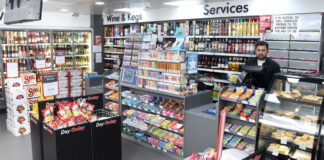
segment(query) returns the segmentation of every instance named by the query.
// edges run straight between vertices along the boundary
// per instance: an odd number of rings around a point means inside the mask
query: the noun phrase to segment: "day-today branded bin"
[[[120,116],[116,116],[104,109],[100,109],[93,112],[99,117],[97,118],[105,117],[107,117],[102,120],[99,120],[90,124],[91,126],[92,147],[93,159],[91,160],[121,160],[122,155],[121,150],[121,121]]]

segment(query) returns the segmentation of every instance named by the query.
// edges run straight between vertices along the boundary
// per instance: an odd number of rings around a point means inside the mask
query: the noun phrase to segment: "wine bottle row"
[[[22,58],[27,57],[27,50],[26,46],[2,46],[3,59],[4,58]]]
[[[2,44],[27,44],[27,33],[22,31],[1,31],[1,36]]]
[[[202,21],[192,21],[190,25],[189,26],[189,35],[195,35],[216,36],[259,36],[259,18],[238,18],[236,19],[214,19]]]
[[[221,53],[229,53],[248,54],[254,54],[256,40],[254,39],[229,39],[225,38],[221,39],[205,39],[199,38],[201,39],[194,38],[190,38],[189,41],[189,51],[209,51]]]
[[[221,57],[203,56],[199,56],[198,59],[198,68],[215,69],[227,70],[234,71],[239,71],[240,66],[246,63],[247,59],[248,58],[234,57]]]
[[[28,39],[30,44],[48,43],[50,43],[50,33],[48,32],[28,32]]]

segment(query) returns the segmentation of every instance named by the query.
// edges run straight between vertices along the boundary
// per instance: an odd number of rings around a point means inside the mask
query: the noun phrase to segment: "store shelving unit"
[[[194,20],[189,22],[189,43],[188,52],[196,52],[199,56],[199,63],[198,70],[200,74],[199,80],[204,83],[213,83],[207,87],[213,90],[213,98],[216,100],[219,94],[218,88],[230,84],[230,83],[222,83],[225,81],[228,82],[230,79],[232,84],[241,72],[238,72],[238,66],[244,64],[248,58],[254,58],[254,43],[258,40],[262,39],[262,36],[258,33],[256,24],[259,23],[256,17],[246,17],[239,20],[234,18],[209,20],[210,21],[202,20]],[[223,80],[223,81],[215,81],[212,79]],[[253,32],[251,28],[255,28],[255,32]],[[231,67],[235,65],[235,70]],[[206,27],[207,24],[210,27]]]
[[[184,124],[184,132],[163,126],[152,122],[148,120],[144,120],[136,119],[144,123],[153,127],[153,126],[170,133],[178,135],[184,139],[184,145],[179,145],[171,141],[164,139],[146,131],[123,124],[126,129],[130,130],[132,134],[130,135],[126,133],[123,135],[129,139],[136,140],[140,144],[141,144],[150,148],[154,148],[159,151],[166,152],[170,156],[176,159],[180,159],[182,158],[164,149],[157,145],[152,145],[152,143],[147,142],[147,139],[140,138],[136,138],[136,133],[142,133],[148,136],[165,142],[176,146],[183,151],[183,155],[186,156],[190,155],[189,151],[192,146],[191,140],[185,138],[186,136],[186,127],[192,127],[191,124],[186,122],[186,118],[180,119],[177,117],[164,114],[163,109],[166,109],[162,106],[157,106],[157,104],[145,102],[140,100],[139,97],[141,95],[147,95],[159,97],[162,97],[169,100],[170,99],[184,104],[182,113],[184,114],[185,111],[205,104],[211,101],[208,95],[210,95],[210,92],[200,92],[193,95],[183,96],[166,93],[148,89],[138,87],[124,84],[120,84],[120,88],[121,92],[120,97],[121,114],[127,110],[134,110],[141,113],[150,114],[154,116],[158,116],[170,121],[176,121],[180,124]],[[131,101],[138,101],[139,105],[132,105],[124,102],[127,98]],[[124,90],[132,93],[132,96],[127,95],[123,94]],[[129,118],[124,114],[122,120]],[[137,119],[136,118],[131,116],[131,118]],[[156,108],[153,110],[149,108]]]
[[[1,65],[3,69],[1,72],[4,75],[1,77],[5,77],[6,73],[5,66],[6,68],[6,62],[19,62],[19,73],[30,72],[34,72],[38,74],[38,81],[40,81],[39,74],[45,72],[52,71],[67,70],[76,69],[89,72],[93,70],[92,55],[92,30],[82,30],[48,29],[24,29],[4,28],[0,29],[1,35],[1,55],[3,58],[1,61]],[[35,69],[35,54],[46,54],[46,68],[42,69]],[[65,60],[66,64],[59,66],[55,64],[55,56],[56,50],[64,50],[66,55]],[[2,88],[4,87],[4,83],[2,83]],[[10,57],[8,55],[11,53]]]
[[[119,91],[119,71],[117,70],[106,70],[103,75],[103,92],[104,96],[103,101],[104,108],[105,108],[111,111],[113,114],[118,115],[119,115],[119,95],[118,97]],[[117,95],[117,99],[110,97],[114,94]]]
[[[323,148],[319,144],[323,137],[321,132],[323,116],[323,96],[322,92],[323,88],[323,77],[311,76],[310,75],[277,74],[274,78],[271,89],[265,98],[260,110],[259,126],[257,134],[257,147],[260,151],[262,147],[267,149],[262,153],[263,157],[278,159],[276,158],[285,159],[293,158],[296,159],[310,159],[315,160],[317,156],[321,153]],[[287,151],[274,147],[273,146],[277,145],[288,150]],[[291,90],[296,94],[289,98],[287,96],[292,95]],[[280,94],[282,91],[287,91],[286,94]],[[306,96],[312,95],[310,99]],[[273,147],[269,147],[271,143]]]
[[[257,130],[258,124],[258,115],[257,113],[256,115],[256,119],[245,118],[240,116],[240,115],[236,118],[237,117],[232,117],[227,115],[226,119],[226,123],[234,125],[239,125],[242,129],[245,125],[246,126],[252,127],[251,128],[245,132],[244,134],[239,132],[240,128],[236,131],[234,132],[229,128],[225,128],[224,133],[230,135],[235,136],[242,139],[240,142],[245,142],[254,146],[255,148],[256,144],[256,140],[257,138],[255,133],[255,136],[251,136],[248,134],[253,126]],[[235,100],[228,98],[221,97],[221,96],[218,98],[219,112],[227,106],[232,106],[235,108],[237,104],[241,104],[244,108],[245,109],[249,109],[254,110],[258,113],[260,109],[260,106],[264,104],[263,103],[262,99],[264,98],[265,94],[263,93],[258,100],[258,101],[252,103],[248,101],[236,100]],[[220,95],[226,91],[227,89],[231,88],[235,89],[235,86],[230,85],[223,87],[220,92]],[[222,146],[225,148],[229,148],[230,147],[226,145]],[[248,153],[251,154],[251,153],[252,152]],[[256,134],[256,130],[255,130],[255,131]]]

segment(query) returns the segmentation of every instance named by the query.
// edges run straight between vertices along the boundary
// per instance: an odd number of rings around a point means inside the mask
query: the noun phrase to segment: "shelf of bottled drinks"
[[[18,69],[20,73],[29,72],[37,73],[37,80],[40,81],[40,74],[52,71],[67,70],[77,69],[85,72],[92,71],[92,40],[92,30],[33,30],[25,29],[27,30],[19,29],[0,29],[1,37],[1,54],[2,58],[1,65],[1,77],[6,77],[6,64],[9,62],[16,62],[20,65]],[[35,67],[35,56],[39,54],[45,55],[46,59],[45,68],[39,69]],[[65,64],[57,65],[55,62],[56,51],[64,51],[65,57]],[[5,80],[1,79],[1,88],[4,88]]]
[[[111,25],[105,26],[104,31],[105,42],[104,47],[104,56],[105,58],[104,65],[106,69],[115,68],[118,60],[122,58],[124,49],[125,37],[133,33],[151,33],[159,35],[157,42],[157,46],[161,46],[170,49],[175,41],[175,31],[177,27],[182,27],[185,29],[186,41],[186,50],[192,52],[197,52],[198,56],[198,70],[200,74],[200,81],[205,83],[212,84],[214,92],[213,94],[216,99],[218,92],[218,88],[224,85],[235,82],[235,80],[241,72],[239,72],[239,68],[250,58],[255,57],[254,53],[255,43],[262,38],[259,32],[259,26],[260,22],[259,17],[246,17],[244,18],[224,18],[178,21],[158,22],[131,24]]]

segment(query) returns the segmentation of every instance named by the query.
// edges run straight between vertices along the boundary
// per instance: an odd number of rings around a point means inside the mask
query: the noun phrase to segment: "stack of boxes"
[[[75,71],[70,71],[70,86],[71,90],[70,95],[71,97],[75,97],[82,96],[83,90],[83,73],[82,71],[74,70]]]
[[[68,83],[69,76],[69,72],[67,71],[59,71],[58,74],[59,91],[59,95],[55,97],[59,99],[61,98],[65,98],[69,97],[69,81]]]
[[[27,102],[28,108],[33,110],[33,111],[37,110],[38,112],[38,107],[37,102],[41,100],[41,83],[37,83],[36,79],[37,77],[35,73],[24,73],[20,75],[22,76],[21,77],[23,82],[23,87],[26,92],[27,96]],[[38,120],[38,114],[34,114],[34,115]]]
[[[70,71],[59,71],[58,73],[59,91],[59,95],[55,97],[59,99],[61,98],[74,97],[82,96],[83,90],[83,72],[78,70],[72,70]]]
[[[30,128],[28,111],[29,111],[27,103],[27,97],[26,90],[23,89],[23,83],[22,78],[8,78],[7,81],[7,85],[8,89],[6,89],[7,114],[7,129],[16,136],[18,136],[25,135],[30,133]]]

